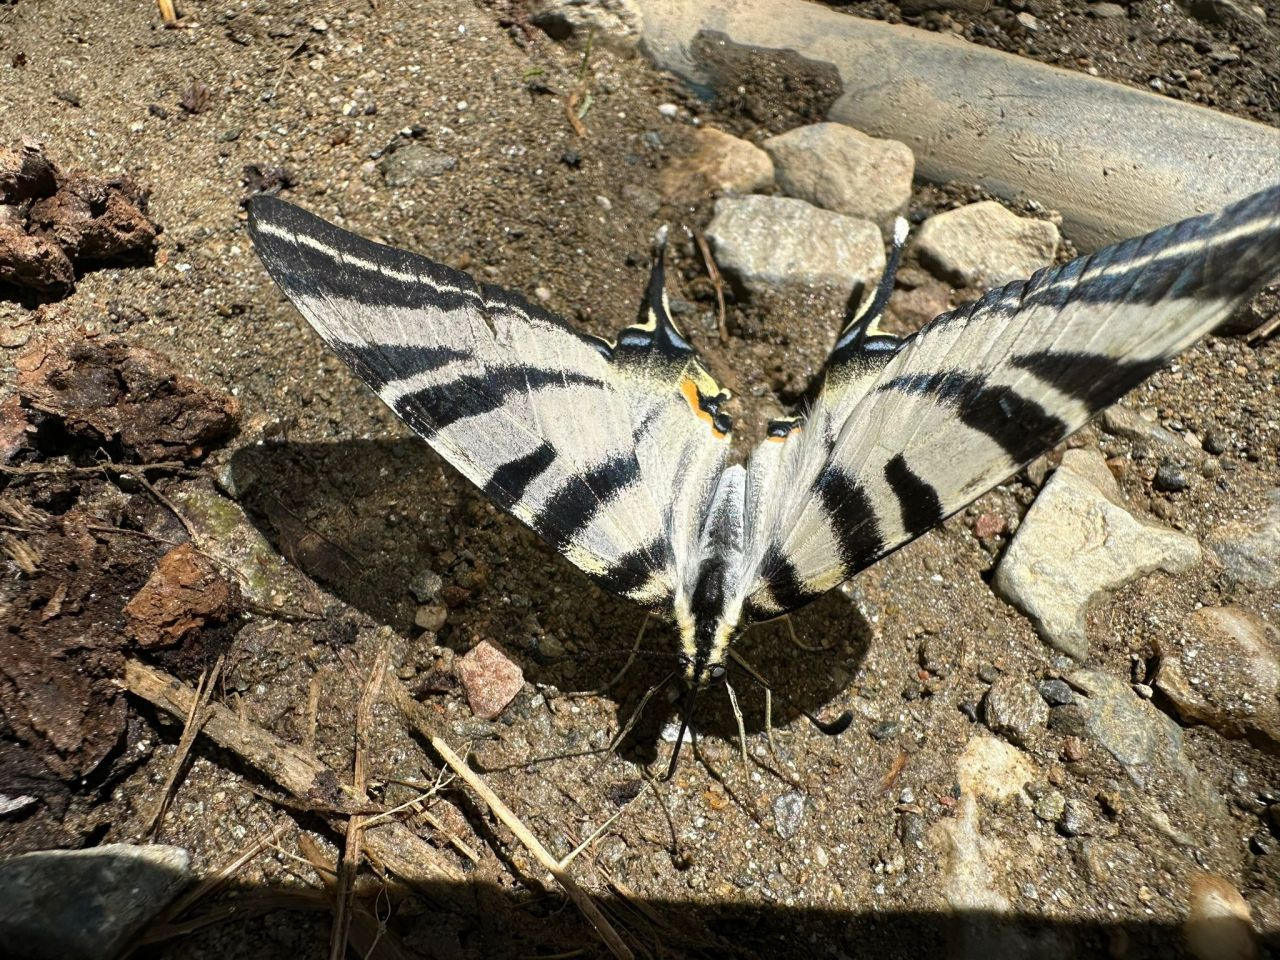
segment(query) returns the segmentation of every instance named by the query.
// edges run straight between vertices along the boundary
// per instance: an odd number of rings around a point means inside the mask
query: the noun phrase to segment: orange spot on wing
[[[701,397],[697,385],[692,379],[685,377],[680,381],[679,390],[694,414],[710,426],[714,436],[718,439],[722,439],[727,435],[716,428],[712,415],[701,407]]]

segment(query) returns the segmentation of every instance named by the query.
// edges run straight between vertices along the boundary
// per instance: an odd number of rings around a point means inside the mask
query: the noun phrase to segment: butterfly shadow
[[[606,688],[622,724],[636,712],[647,692],[676,668],[677,639],[674,628],[622,599],[602,591],[519,522],[505,514],[422,442],[407,438],[320,443],[281,441],[243,447],[230,459],[229,486],[256,526],[285,558],[347,604],[428,648],[434,643],[464,654],[482,638],[496,641],[521,663],[526,679],[537,687],[568,691]],[[782,622],[754,626],[737,647],[773,689],[773,724],[780,727],[799,718],[801,709],[833,717],[865,650],[869,630],[856,608],[835,592],[793,617],[798,646]],[[662,732],[674,718],[679,685],[672,682],[641,711],[626,747],[642,763],[655,759]],[[700,698],[696,721],[698,734],[736,740],[738,728],[725,690],[713,689]],[[766,725],[764,692],[740,670],[730,671],[748,733],[759,733]],[[634,648],[637,656],[621,680],[612,683]],[[439,625],[432,636],[421,624]]]

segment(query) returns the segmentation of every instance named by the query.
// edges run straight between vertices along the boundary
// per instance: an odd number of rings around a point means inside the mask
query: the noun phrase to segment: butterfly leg
[[[571,697],[583,697],[603,695],[618,684],[634,663],[647,627],[654,614],[646,613],[628,658],[618,672],[602,686],[590,690],[570,691],[564,695]]]
[[[835,645],[831,643],[819,645],[810,645],[806,644],[799,639],[790,616],[791,615],[787,615],[781,618],[785,623],[790,640],[796,647],[807,652],[816,653],[825,652],[831,649]]]
[[[746,735],[744,718],[739,705],[736,694],[732,686],[726,680],[725,685],[737,725],[738,731],[741,755],[744,767],[748,767],[748,756],[746,742]]]

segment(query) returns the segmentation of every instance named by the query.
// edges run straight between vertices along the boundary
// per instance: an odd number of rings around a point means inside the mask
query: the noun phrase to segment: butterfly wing
[[[744,611],[747,621],[777,616],[810,601],[959,510],[1087,422],[1211,329],[1280,271],[1280,188],[1271,188],[1216,213],[1184,221],[994,290],[974,303],[939,316],[906,341],[835,355],[813,416],[798,430],[765,441],[753,455],[748,474],[748,562],[744,574]]]
[[[680,578],[693,518],[703,513],[728,448],[729,425],[716,409],[723,398],[667,315],[659,260],[641,321],[623,331],[617,344],[587,336],[515,293],[474,281],[469,275],[416,255],[365,240],[279,199],[259,196],[250,205],[250,234],[269,273],[312,326],[393,411],[470,481],[547,540],[603,587],[657,610],[667,609]]]

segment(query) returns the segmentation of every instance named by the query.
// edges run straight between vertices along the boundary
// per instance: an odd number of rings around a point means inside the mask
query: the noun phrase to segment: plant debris
[[[176,372],[165,357],[148,349],[131,346],[118,338],[110,337],[65,344],[40,341],[31,345],[16,361],[18,392],[31,420],[45,430],[51,418],[69,438],[96,446],[118,446],[121,457],[145,463],[170,460],[198,460],[214,445],[236,433],[241,408],[233,396],[206,387]]]

